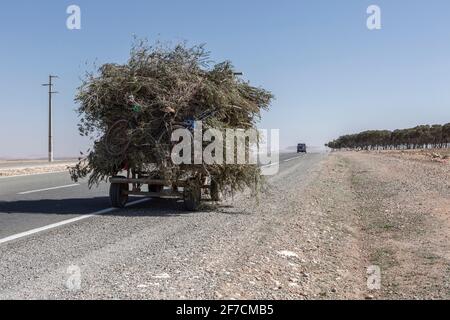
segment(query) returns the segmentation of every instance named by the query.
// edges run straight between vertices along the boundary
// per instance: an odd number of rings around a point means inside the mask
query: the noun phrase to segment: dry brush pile
[[[81,135],[91,137],[94,141],[93,147],[70,172],[74,181],[89,176],[89,185],[96,184],[126,169],[136,173],[143,172],[152,172],[160,178],[174,180],[208,174],[213,177],[221,189],[226,187],[234,190],[253,185],[259,180],[261,170],[255,165],[229,165],[221,164],[205,165],[175,165],[169,160],[173,144],[170,133],[181,127],[186,127],[195,120],[202,120],[204,128],[231,129],[239,128],[244,129],[255,128],[261,111],[268,108],[273,98],[271,93],[261,88],[254,87],[238,78],[231,63],[227,61],[213,65],[209,60],[209,53],[201,46],[188,47],[184,44],[170,46],[161,44],[149,45],[144,41],[138,41],[133,45],[128,62],[124,64],[104,64],[96,72],[87,74],[76,96],[80,118],[79,130]]]

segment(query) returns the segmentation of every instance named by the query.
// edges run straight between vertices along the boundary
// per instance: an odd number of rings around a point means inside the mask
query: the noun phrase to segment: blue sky
[[[261,128],[281,128],[281,146],[286,147],[304,141],[311,145],[320,145],[342,134],[368,129],[393,129],[428,123],[450,123],[450,2],[446,0],[408,0],[386,1],[376,0],[242,1],[146,1],[142,0],[112,1],[61,1],[16,1],[2,3],[0,11],[0,157],[45,157],[47,150],[47,94],[40,84],[46,82],[49,72],[60,75],[56,88],[60,93],[55,99],[54,122],[55,156],[71,156],[88,147],[89,142],[78,136],[74,97],[80,78],[89,67],[84,63],[126,62],[133,34],[150,40],[177,41],[187,40],[191,44],[206,43],[215,61],[229,59],[255,85],[264,87],[274,92],[276,99],[270,112],[264,113]],[[66,27],[66,8],[72,4],[80,5],[82,12],[82,30],[69,31]],[[379,5],[382,13],[382,30],[369,31],[366,26],[366,8],[372,4]]]

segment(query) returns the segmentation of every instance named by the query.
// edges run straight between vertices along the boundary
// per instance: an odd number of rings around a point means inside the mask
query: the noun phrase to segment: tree
[[[436,124],[434,125],[420,125],[413,128],[401,129],[397,129],[393,131],[385,130],[371,130],[365,131],[355,134],[344,135],[335,140],[329,142],[325,145],[332,149],[376,150],[395,149],[439,148],[444,148],[449,147],[450,141],[450,123],[443,125]]]

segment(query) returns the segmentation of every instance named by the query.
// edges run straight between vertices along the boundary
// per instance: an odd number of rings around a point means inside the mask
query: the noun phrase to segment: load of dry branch
[[[234,190],[249,186],[259,180],[260,171],[256,165],[175,165],[169,160],[173,143],[170,138],[173,131],[197,120],[202,120],[204,128],[231,129],[244,129],[255,128],[262,109],[267,109],[273,97],[271,93],[263,89],[254,87],[247,82],[240,80],[230,62],[224,62],[212,65],[203,46],[188,47],[184,44],[173,46],[158,44],[150,46],[144,41],[138,41],[133,45],[129,61],[125,65],[113,64],[104,64],[96,72],[87,74],[76,97],[80,119],[79,130],[82,135],[91,137],[94,141],[93,149],[71,170],[72,179],[76,180],[89,176],[90,185],[96,184],[126,169],[136,173],[143,172],[152,172],[160,178],[175,180],[184,177],[208,174],[215,179],[220,188],[229,187]]]

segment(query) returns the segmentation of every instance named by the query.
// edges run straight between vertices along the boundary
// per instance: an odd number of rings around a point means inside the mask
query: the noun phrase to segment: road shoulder
[[[356,197],[357,211],[360,220],[363,251],[368,264],[379,267],[381,271],[381,290],[373,292],[375,297],[385,299],[441,299],[450,297],[449,277],[450,273],[450,246],[449,242],[450,228],[450,196],[449,189],[450,167],[445,164],[421,161],[374,153],[340,153],[331,157],[338,161],[343,161],[349,170],[350,184]]]

